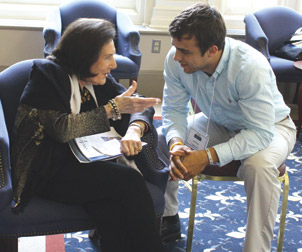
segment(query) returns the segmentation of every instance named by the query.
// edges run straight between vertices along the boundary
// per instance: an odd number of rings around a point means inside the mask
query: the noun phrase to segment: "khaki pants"
[[[244,250],[246,252],[253,252],[270,251],[271,241],[273,238],[273,230],[277,214],[281,188],[280,183],[277,178],[279,173],[278,168],[286,159],[292,150],[296,141],[296,128],[291,119],[287,119],[275,124],[275,135],[273,140],[268,147],[241,161],[241,165],[236,175],[244,180],[244,186],[247,197],[247,223]],[[165,195],[166,205],[164,216],[171,216],[177,214],[178,210],[178,202],[177,198],[178,188],[178,181],[168,182],[167,190]],[[210,136],[208,147],[227,141],[238,133],[233,131],[229,131],[225,128],[214,123],[210,123],[208,135]],[[159,132],[159,152],[161,159],[168,163],[169,161],[169,151],[160,127]],[[207,124],[207,118],[201,113],[195,115],[194,124],[195,129],[197,126],[205,132]],[[192,118],[189,118],[189,127],[192,122]]]

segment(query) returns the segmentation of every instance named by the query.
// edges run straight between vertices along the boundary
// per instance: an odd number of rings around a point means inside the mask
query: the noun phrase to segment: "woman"
[[[101,247],[103,252],[139,251],[162,252],[162,247],[156,225],[156,221],[153,204],[143,178],[135,169],[119,164],[115,161],[96,162],[85,164],[79,163],[70,150],[68,141],[77,137],[109,131],[111,125],[122,136],[121,149],[125,156],[132,157],[140,169],[140,164],[146,164],[146,159],[151,157],[142,151],[141,135],[150,136],[155,132],[151,122],[155,110],[151,107],[160,101],[156,98],[146,98],[131,96],[137,88],[136,82],[127,90],[110,76],[110,71],[116,67],[116,63],[113,57],[115,50],[113,40],[115,36],[115,29],[110,22],[99,19],[79,19],[71,24],[64,33],[57,47],[47,60],[35,60],[30,77],[30,79],[22,95],[16,119],[12,147],[12,157],[14,194],[16,203],[15,212],[21,211],[33,195],[38,195],[54,200],[72,204],[78,204],[83,206],[95,221],[101,237]],[[153,158],[157,159],[156,152],[152,152]],[[151,148],[156,147],[151,144]]]

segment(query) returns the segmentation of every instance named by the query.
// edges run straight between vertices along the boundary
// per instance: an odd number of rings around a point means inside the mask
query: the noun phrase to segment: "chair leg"
[[[18,252],[18,238],[6,239],[0,238],[0,249],[1,251],[10,252]]]
[[[134,80],[135,81],[137,82],[137,78],[131,78],[133,79],[129,79],[129,86],[131,86]]]
[[[299,85],[298,94],[298,117],[297,134],[297,139],[299,136],[302,124],[302,87],[301,83],[297,83],[298,87]]]
[[[163,217],[160,217],[156,219],[157,223],[156,222],[157,225],[157,229],[158,227],[159,234],[161,234],[162,218]]]
[[[194,228],[195,214],[196,209],[197,193],[198,179],[196,175],[192,180],[192,189],[191,196],[190,209],[189,220],[187,237],[186,252],[191,252],[192,250],[192,245]]]
[[[286,172],[284,176],[284,178],[282,182],[283,184],[283,194],[281,210],[280,217],[280,222],[278,238],[277,251],[278,252],[282,252],[283,248],[284,234],[285,229],[285,225],[287,209],[288,198],[289,186],[289,178],[287,172]]]
[[[301,84],[301,82],[297,82],[295,93],[293,100],[294,105],[296,103],[297,103],[298,98],[298,94],[299,88]]]
[[[100,238],[100,236],[97,230],[96,229],[93,229],[89,230],[89,231],[88,235],[89,239],[94,240],[95,238],[95,240]]]

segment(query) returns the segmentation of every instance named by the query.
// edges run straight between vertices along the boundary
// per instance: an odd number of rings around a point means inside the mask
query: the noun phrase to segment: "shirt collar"
[[[230,50],[230,45],[229,40],[227,37],[225,40],[225,44],[223,52],[219,62],[215,70],[215,71],[212,76],[216,79],[218,78],[218,77],[223,71],[226,68],[228,60],[229,60]]]

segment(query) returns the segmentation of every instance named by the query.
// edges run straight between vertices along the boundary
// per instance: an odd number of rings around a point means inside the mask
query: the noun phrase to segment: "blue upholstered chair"
[[[265,55],[271,66],[276,76],[278,82],[293,83],[298,83],[297,86],[296,92],[298,107],[298,120],[294,120],[297,125],[297,136],[299,135],[302,123],[302,85],[299,84],[302,82],[302,70],[296,69],[293,65],[294,62],[286,59],[280,58],[275,55],[275,51],[283,46],[283,42],[289,39],[296,30],[300,27],[302,27],[302,15],[294,10],[286,7],[268,7],[251,14],[247,15],[244,19],[246,31],[246,42]]]
[[[130,79],[130,84],[132,80],[137,80],[141,62],[141,53],[138,47],[140,38],[140,35],[130,19],[126,14],[116,9],[102,0],[73,0],[62,4],[61,6],[53,10],[49,15],[44,26],[43,35],[45,40],[44,55],[45,57],[51,53],[51,52],[56,46],[67,26],[72,22],[79,18],[102,18],[111,22],[116,26],[117,34],[117,38],[115,41],[116,53],[114,56],[117,64],[117,68],[111,71],[112,76],[118,81],[121,79]]]
[[[37,197],[33,198],[21,214],[15,215],[11,210],[13,205],[12,198],[12,188],[9,146],[16,113],[20,97],[28,80],[33,60],[27,60],[15,64],[0,73],[0,252],[14,252],[18,250],[17,238],[25,236],[34,236],[73,232],[83,230],[90,230],[95,228],[93,222],[81,207],[68,205],[52,201]],[[164,208],[164,194],[167,178],[168,180],[168,168],[160,170],[154,168],[154,170],[149,170],[147,175],[151,178],[146,183],[154,203],[156,215],[160,221]]]

